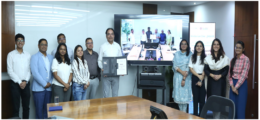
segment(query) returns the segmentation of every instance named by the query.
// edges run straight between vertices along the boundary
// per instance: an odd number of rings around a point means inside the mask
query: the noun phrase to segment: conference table
[[[94,99],[88,100],[74,101],[56,103],[51,103],[47,104],[48,116],[48,117],[55,116],[53,115],[58,116],[70,118],[75,119],[149,119],[151,118],[150,107],[151,105],[160,109],[164,111],[168,118],[169,119],[201,119],[201,118],[169,107],[144,99],[135,96],[129,95],[131,96],[126,96],[114,97],[106,98]],[[49,111],[49,107],[53,107],[54,106],[62,106],[63,110],[59,111]]]
[[[142,48],[141,46],[137,47],[139,46],[133,46],[133,47],[129,53],[127,57],[127,60],[140,60],[145,61],[146,51],[149,50],[155,50],[156,52],[156,57],[157,59],[160,58],[162,52],[162,57],[164,58],[160,61],[172,61],[174,56],[173,57],[173,53],[177,52],[175,51],[171,51],[169,46],[167,45],[160,45],[161,47],[161,52],[160,54],[160,50],[151,48],[148,49],[144,48],[143,52],[142,50],[141,52]],[[140,54],[144,57],[139,57],[140,55]],[[128,49],[127,51],[129,51]]]

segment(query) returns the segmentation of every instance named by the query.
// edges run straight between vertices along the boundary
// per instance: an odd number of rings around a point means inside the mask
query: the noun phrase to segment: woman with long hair
[[[230,91],[230,98],[235,104],[235,118],[238,119],[245,119],[245,112],[247,100],[247,90],[248,92],[247,83],[248,74],[250,67],[250,62],[248,57],[244,55],[245,49],[245,47],[243,42],[242,41],[238,41],[235,46],[235,57],[231,60],[229,74],[229,80],[231,88]]]
[[[211,48],[211,55],[208,55],[205,59],[204,63],[205,63],[204,71],[205,73],[208,77],[207,94],[207,98],[208,98],[212,95],[216,95],[220,96],[225,97],[226,93],[226,77],[228,73],[229,67],[229,58],[226,56],[222,46],[222,44],[220,40],[216,38],[216,39],[213,40]]]
[[[90,84],[89,79],[90,75],[88,67],[87,62],[84,58],[83,51],[83,49],[81,45],[77,45],[74,50],[74,59],[72,63],[73,77],[73,96],[75,101],[81,100],[85,100],[86,98],[87,88],[89,85]]]
[[[53,60],[52,67],[53,76],[54,76],[52,83],[52,90],[53,100],[55,96],[59,96],[59,102],[66,102],[70,100],[71,92],[71,83],[73,75],[72,72],[71,68],[71,64],[70,60],[68,56],[67,48],[66,44],[62,43],[60,43],[58,47],[56,52],[55,57]]]
[[[166,44],[171,48],[172,42],[172,38],[171,31],[169,29],[168,32],[166,40]]]
[[[205,48],[203,42],[201,41],[197,41],[194,47],[194,53],[191,58],[189,64],[190,70],[192,74],[192,85],[193,103],[193,114],[199,116],[198,111],[198,102],[200,105],[199,109],[200,107],[199,113],[201,113],[201,111],[205,103],[206,91],[205,86],[204,75],[205,77],[204,68],[204,60],[206,56],[205,52]]]
[[[180,43],[180,51],[177,51],[175,54],[173,61],[173,65],[172,69],[174,73],[173,80],[173,91],[172,96],[174,100],[178,105],[180,110],[184,112],[186,112],[187,108],[187,104],[188,105],[191,99],[191,73],[189,72],[189,68],[188,66],[190,58],[192,54],[188,43],[186,40],[182,40]]]

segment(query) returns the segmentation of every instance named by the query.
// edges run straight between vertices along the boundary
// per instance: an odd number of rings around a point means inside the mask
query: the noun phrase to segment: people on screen
[[[148,27],[148,31],[146,32],[147,38],[147,42],[151,42],[150,35],[152,35],[152,32],[150,31],[150,27]]]
[[[57,95],[59,98],[59,102],[66,102],[70,100],[72,88],[71,87],[72,83],[72,79],[73,75],[71,67],[71,62],[68,55],[66,43],[60,43],[56,51],[57,51],[55,54],[55,58],[53,59],[52,66],[52,72],[54,77],[52,83],[52,102]]]
[[[51,86],[53,79],[51,68],[53,60],[53,56],[49,54],[47,54],[47,50],[48,44],[47,40],[43,38],[44,39],[40,39],[38,43],[39,52],[38,52],[31,57],[30,65],[31,71],[33,77],[32,88],[33,97],[35,106],[36,114],[36,119],[47,119],[47,103],[50,103],[51,99]]]
[[[204,68],[204,60],[206,56],[205,52],[205,48],[203,42],[201,41],[197,41],[194,47],[194,54],[192,55],[190,60],[189,63],[190,70],[192,74],[192,80],[191,84],[193,97],[193,114],[197,116],[201,115],[199,114],[198,113],[198,102],[199,104],[199,112],[200,114],[205,103],[206,91],[206,87],[205,83],[206,83],[204,79],[205,75]]]
[[[235,55],[233,59],[231,60],[230,64],[230,68],[228,76],[230,85],[230,98],[235,104],[235,119],[245,119],[245,114],[247,99],[248,91],[247,82],[248,74],[250,67],[250,63],[249,59],[245,54],[245,46],[243,42],[242,41],[238,41],[235,46]]]
[[[191,75],[188,64],[189,64],[189,61],[192,54],[190,50],[190,48],[187,41],[186,40],[182,40],[180,43],[180,51],[177,51],[173,59],[173,65],[172,70],[174,71],[173,82],[173,90],[172,97],[174,100],[178,105],[180,110],[184,112],[188,111],[187,110],[187,105],[188,105],[190,101],[192,96],[191,89]]]
[[[108,28],[105,33],[106,34],[107,42],[106,42],[101,45],[98,60],[98,66],[101,68],[103,77],[103,97],[106,98],[109,96],[110,89],[112,89],[112,97],[116,97],[118,96],[119,82],[119,76],[113,77],[109,77],[105,75],[103,75],[103,70],[104,72],[102,61],[104,56],[105,57],[115,57],[122,56],[120,45],[118,43],[114,42],[114,30],[112,28]]]
[[[160,42],[158,42],[162,45],[165,45],[166,43],[166,33],[165,35],[164,30],[162,30],[160,36]]]
[[[74,59],[72,63],[73,79],[73,91],[72,89],[74,99],[75,101],[82,100],[86,100],[87,92],[87,88],[88,88],[90,84],[90,80],[89,79],[90,75],[88,66],[87,62],[84,58],[83,49],[81,45],[77,45],[74,50]]]
[[[92,38],[87,38],[85,42],[85,43],[87,49],[83,52],[84,54],[84,58],[87,62],[88,68],[89,68],[90,78],[90,86],[88,87],[86,99],[93,99],[95,98],[97,89],[99,85],[100,79],[100,73],[101,71],[99,67],[98,66],[98,57],[99,57],[98,53],[93,50],[94,42]]]
[[[158,33],[158,29],[155,29],[155,33],[153,34],[157,37],[156,38],[154,41],[153,39],[153,43],[159,43],[160,39],[160,33]]]
[[[166,40],[166,45],[168,45],[171,49],[172,41],[172,37],[170,29],[169,31],[168,29],[167,34],[168,32]]]
[[[61,33],[57,36],[57,40],[58,44],[62,43],[66,44],[66,38],[64,34],[62,33]],[[67,51],[70,61],[73,61],[73,56],[74,58],[73,54],[73,50],[69,47],[67,47],[67,49],[68,53]],[[51,54],[54,58],[57,50],[56,48],[55,48],[51,53]]]
[[[128,44],[129,42],[132,46],[133,45],[135,44],[135,40],[134,31],[132,28],[128,39],[129,40]]]
[[[147,42],[147,38],[145,32],[144,28],[143,30],[142,28],[142,32],[140,40],[141,38],[141,44],[143,44]]]
[[[20,101],[20,97],[22,100],[22,105],[23,111],[22,118],[25,119],[29,119],[29,114],[30,94],[30,76],[31,78],[30,63],[31,55],[26,51],[23,48],[25,44],[25,39],[24,35],[20,34],[16,34],[15,39],[15,41],[16,49],[8,53],[7,58],[7,72],[11,79],[12,80],[10,86],[12,102],[12,107],[13,111],[12,116],[15,117],[19,117]]]

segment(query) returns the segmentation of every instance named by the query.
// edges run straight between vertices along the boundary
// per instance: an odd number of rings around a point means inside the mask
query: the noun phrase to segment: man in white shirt
[[[160,39],[160,33],[158,33],[158,29],[155,29],[156,40],[153,40],[153,43],[159,43]]]
[[[147,37],[145,33],[145,31],[146,30],[142,29],[141,42],[141,44],[143,44],[147,42]]]
[[[64,34],[62,33],[61,33],[57,36],[57,40],[58,44],[63,43],[65,43],[66,45],[66,38]],[[72,64],[72,62],[74,58],[73,53],[73,49],[72,49],[67,45],[67,50],[70,61]],[[57,48],[55,48],[51,53],[51,54],[55,59],[55,53],[56,55]]]
[[[23,119],[29,119],[29,113],[30,93],[30,83],[29,81],[31,76],[30,65],[30,61],[31,55],[27,52],[23,50],[23,45],[24,47],[25,41],[24,36],[21,34],[17,34],[15,37],[15,39],[16,49],[8,53],[7,60],[7,71],[12,81],[11,84],[11,93],[13,108],[13,117],[19,117],[20,98],[20,96],[22,100],[23,114]]]
[[[103,70],[104,72],[102,63],[103,57],[117,57],[122,56],[121,49],[118,43],[114,42],[114,30],[112,28],[108,28],[106,31],[106,34],[107,42],[101,45],[98,60],[98,65],[101,69],[103,73]],[[104,98],[108,97],[111,86],[112,88],[112,97],[116,97],[118,96],[119,82],[119,76],[113,77],[108,77],[104,75],[103,78],[103,96]]]
[[[134,45],[135,44],[135,40],[134,31],[135,30],[131,29],[131,32],[128,39],[130,43],[130,44]]]

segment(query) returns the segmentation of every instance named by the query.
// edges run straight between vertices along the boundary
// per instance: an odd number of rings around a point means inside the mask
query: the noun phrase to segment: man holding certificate
[[[118,96],[119,82],[119,76],[107,77],[109,76],[103,75],[104,68],[103,70],[103,57],[121,57],[122,55],[120,45],[118,43],[114,42],[114,30],[112,28],[108,28],[106,31],[106,34],[107,42],[101,45],[98,60],[98,65],[101,69],[102,70],[103,82],[103,97],[106,98],[109,96],[109,92],[111,87],[112,87],[112,97],[116,97]]]

